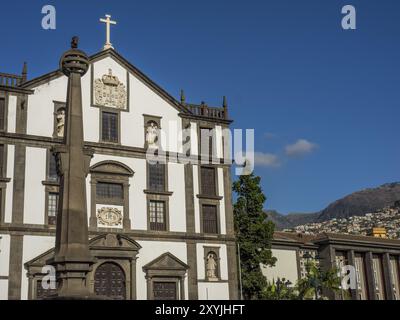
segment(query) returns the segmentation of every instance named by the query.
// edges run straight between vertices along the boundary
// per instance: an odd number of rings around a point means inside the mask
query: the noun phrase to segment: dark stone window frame
[[[0,132],[7,132],[8,130],[8,116],[9,98],[9,93],[7,92],[0,92],[0,99],[4,99],[4,115],[3,113],[4,118],[4,122],[2,128],[0,125]]]
[[[185,278],[187,278],[187,273],[189,266],[168,252],[166,252],[157,258],[148,263],[144,266],[142,268],[146,275],[147,289],[147,300],[154,300],[153,287],[154,282],[176,282],[176,290],[177,294],[176,299],[183,300],[185,299]],[[164,263],[160,264],[161,261],[164,261]],[[165,267],[166,264],[169,267]]]
[[[203,246],[204,251],[204,255],[203,260],[204,258],[204,282],[209,282],[213,283],[218,282],[223,282],[222,278],[221,277],[221,262],[220,251],[220,247],[214,246]],[[210,281],[207,276],[207,257],[209,253],[211,253],[212,252],[216,255],[217,259],[217,280]]]
[[[223,196],[220,196],[218,171],[219,166],[205,165],[199,166],[201,165],[198,166],[198,188],[199,194],[196,196],[200,199],[204,199],[221,200],[223,199]],[[201,168],[210,168],[214,169],[215,173],[215,195],[211,195],[203,194],[202,191],[202,187]]]
[[[220,202],[219,200],[207,199],[200,199],[199,202],[200,223],[200,233],[205,234],[212,236],[217,236],[221,234],[221,224],[220,217],[221,219],[220,210]],[[215,233],[207,233],[204,231],[203,220],[204,215],[203,214],[203,207],[205,206],[215,206],[216,208],[216,226],[217,232]]]
[[[114,161],[107,161],[107,160],[95,164],[90,169],[91,176],[90,181],[91,190],[90,191],[90,206],[91,204],[89,224],[91,228],[98,228],[97,223],[96,204],[102,204],[117,205],[123,207],[123,215],[122,228],[125,230],[131,230],[131,223],[129,209],[129,178],[133,176],[134,172],[124,164]],[[112,198],[98,198],[96,188],[98,182],[121,184],[123,187],[123,200],[118,199],[114,201]],[[98,227],[102,229],[109,229],[106,227]]]
[[[152,232],[163,233],[168,232],[170,231],[170,227],[169,206],[169,196],[167,195],[155,194],[147,194],[146,196],[147,212],[147,230]],[[150,215],[150,202],[153,201],[164,202],[164,210],[165,226],[165,230],[152,230],[151,228]]]
[[[144,149],[147,150],[148,146],[146,137],[148,124],[151,122],[155,122],[157,125],[159,130],[161,130],[161,123],[162,117],[153,115],[145,114],[143,114],[143,124],[144,142]]]
[[[101,107],[99,111],[99,142],[102,143],[116,145],[121,145],[121,116],[117,109],[111,108]],[[104,113],[107,113],[116,115],[117,127],[117,141],[113,141],[103,140],[103,117]]]
[[[150,188],[150,164],[146,159],[146,189],[142,191],[144,191],[144,193],[149,194],[159,195],[170,196],[174,193],[170,191],[169,190],[169,186],[168,182],[169,176],[168,172],[169,170],[169,164],[167,161],[164,165],[163,163],[165,169],[164,172],[164,190],[154,190]]]
[[[49,227],[54,228],[56,227],[56,224],[49,224],[49,198],[50,194],[58,194],[58,196],[59,198],[59,191],[60,189],[58,184],[54,183],[47,183],[49,184],[45,184],[45,210],[44,221],[44,225],[48,225]],[[56,218],[58,213],[60,203],[58,198],[57,211]]]
[[[217,153],[217,148],[216,129],[216,125],[211,123],[202,121],[198,121],[197,124],[197,133],[198,139],[197,139],[199,162],[201,165],[212,164],[214,160],[219,162],[217,157],[213,157],[213,152]],[[208,163],[203,163],[202,156],[203,155],[202,150],[202,130],[208,130],[213,131],[213,134],[211,138],[211,146],[209,143],[209,148],[208,157],[209,155]],[[210,153],[211,150],[211,155]]]

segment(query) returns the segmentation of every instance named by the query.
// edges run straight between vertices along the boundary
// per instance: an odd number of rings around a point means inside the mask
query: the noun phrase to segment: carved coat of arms
[[[97,210],[97,216],[99,224],[102,225],[110,227],[115,226],[120,226],[122,223],[123,216],[120,210],[116,208],[108,207],[103,207]]]
[[[101,106],[110,107],[121,109],[126,109],[127,101],[127,92],[124,84],[119,81],[118,77],[112,74],[112,70],[110,69],[108,75],[103,75],[101,79],[96,79],[94,82],[94,91],[95,105]]]

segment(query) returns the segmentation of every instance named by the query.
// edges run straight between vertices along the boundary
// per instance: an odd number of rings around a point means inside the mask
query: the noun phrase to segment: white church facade
[[[108,48],[91,56],[89,70],[82,78],[83,121],[85,146],[92,148],[94,153],[86,180],[86,188],[90,251],[96,260],[87,278],[89,288],[96,294],[109,296],[114,299],[238,299],[237,263],[232,210],[230,165],[223,161],[225,143],[222,131],[229,127],[227,107],[215,108],[187,103],[182,95],[180,101],[176,100],[125,59],[112,48]],[[52,290],[43,288],[42,283],[46,262],[53,254],[59,194],[59,183],[55,161],[51,148],[62,143],[67,86],[67,77],[57,70],[27,81],[25,67],[22,75],[0,74],[0,299],[38,299],[46,297]],[[198,158],[200,151],[200,129],[214,130],[213,144],[218,160],[208,164],[180,161],[184,151],[182,129],[190,131],[190,157]],[[156,143],[168,155],[166,164],[150,164],[146,158],[146,150]],[[163,139],[154,133],[161,130],[164,134]]]

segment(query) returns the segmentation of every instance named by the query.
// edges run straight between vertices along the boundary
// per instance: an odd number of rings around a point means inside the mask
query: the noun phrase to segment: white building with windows
[[[121,56],[112,47],[90,56],[90,70],[82,77],[83,116],[85,145],[95,150],[86,182],[88,222],[90,237],[90,249],[96,261],[87,279],[92,292],[116,299],[237,299],[237,266],[231,197],[230,165],[223,161],[223,151],[227,142],[222,136],[222,130],[229,127],[226,103],[221,109],[186,103],[183,96],[179,102]],[[57,217],[59,184],[55,161],[50,149],[63,143],[67,78],[59,69],[28,81],[25,65],[22,76],[0,73],[0,299],[36,299],[45,297],[52,291],[42,287],[43,267],[52,255],[55,242],[55,224]],[[193,160],[199,157],[201,129],[214,129],[212,143],[217,160],[211,163],[188,163],[182,160],[188,152]],[[145,151],[154,147],[167,152],[167,163],[148,164]],[[182,129],[187,129],[189,137],[183,136]],[[190,150],[183,148],[189,140]]]

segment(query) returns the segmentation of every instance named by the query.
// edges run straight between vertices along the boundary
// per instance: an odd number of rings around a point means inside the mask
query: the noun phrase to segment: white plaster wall
[[[129,158],[95,154],[91,162],[91,166],[99,162],[107,160],[112,160],[120,162],[126,165],[134,171],[134,176],[129,179],[129,214],[132,229],[147,230],[147,221],[146,198],[146,194],[142,191],[146,189],[146,160],[144,159]],[[87,182],[87,187],[88,217],[90,214],[90,197],[91,191],[89,182],[91,177],[88,177]]]
[[[198,130],[197,123],[193,122],[191,122],[191,154],[194,155],[198,155]]]
[[[220,233],[222,234],[226,234],[226,223],[225,204],[225,199],[223,198],[220,202],[219,200],[220,208]],[[224,185],[223,168],[219,168],[217,169],[218,179],[218,188],[219,196],[225,197],[224,196]]]
[[[27,134],[52,137],[54,126],[54,101],[66,102],[67,84],[67,77],[62,76],[51,81],[38,86],[34,90],[34,94],[29,97],[29,106],[27,110]]]
[[[178,115],[179,112],[171,105],[162,98],[140,80],[135,77],[134,75],[130,74],[130,113],[121,113],[122,136],[121,143],[131,146],[140,147],[144,147],[144,114],[161,117],[161,127],[168,141],[162,144],[165,151],[178,152],[177,140],[182,141],[181,132],[182,126],[181,119]],[[178,132],[181,136],[175,136]],[[130,129],[135,127],[134,131]]]
[[[55,245],[55,237],[49,236],[24,236],[23,241],[23,264],[35,258],[41,254],[54,247]],[[21,295],[21,300],[28,300],[28,278],[26,275],[26,271],[24,268],[22,272]]]
[[[25,191],[26,189],[24,200],[24,223],[29,224],[44,224],[45,210],[45,188],[42,184],[46,177],[46,149],[42,148],[38,148],[26,147],[26,163],[29,164],[26,168],[25,175]]]
[[[284,278],[290,281],[295,284],[298,279],[297,265],[296,252],[295,250],[272,249],[273,256],[277,258],[276,263],[274,267],[270,267],[262,266],[262,272],[266,278],[271,282],[274,278],[275,282],[279,276],[280,279]]]
[[[8,276],[9,274],[9,265],[10,245],[10,236],[6,234],[0,234],[0,276]]]
[[[5,216],[4,221],[7,223],[11,223],[12,217],[12,209],[13,193],[13,189],[14,167],[14,160],[15,146],[13,145],[7,145],[7,178],[11,178],[11,181],[7,183],[6,193],[5,206]]]
[[[167,252],[171,253],[173,255],[182,261],[182,262],[187,263],[187,250],[185,242],[172,242],[150,241],[137,241],[142,247],[139,252],[136,266],[137,298],[139,300],[147,300],[147,286],[145,276],[145,272],[142,270],[143,266]],[[185,278],[185,299],[188,299],[188,289],[187,278]]]
[[[186,216],[185,195],[184,164],[170,163],[168,165],[168,181],[169,191],[173,192],[172,196],[170,196],[169,205],[169,215],[170,231],[182,232],[186,232]]]
[[[91,87],[90,83],[91,79],[91,68],[94,66],[90,65],[88,72],[83,76],[81,81],[82,85],[82,99],[83,113],[84,135],[84,140],[92,142],[99,142],[100,110],[96,107],[91,107]]]
[[[7,127],[7,131],[11,133],[15,133],[16,127],[16,115],[17,101],[17,97],[13,95],[9,95],[8,104],[8,109],[7,122],[8,120]]]
[[[200,217],[199,198],[198,200],[197,196],[199,193],[199,183],[198,172],[198,168],[197,164],[192,166],[193,170],[193,179],[194,199],[194,204],[195,224],[195,232],[198,233],[200,232]]]
[[[219,247],[220,263],[221,280],[228,280],[227,257],[226,245],[225,244],[205,243],[198,243],[196,244],[197,254],[197,267],[198,279],[200,280],[204,280],[205,278],[205,266],[204,247]]]
[[[198,285],[198,294],[199,300],[229,300],[229,287],[228,283],[221,283],[203,282],[199,282]]]
[[[8,300],[8,280],[4,279],[2,280],[0,280],[0,300]]]

